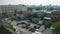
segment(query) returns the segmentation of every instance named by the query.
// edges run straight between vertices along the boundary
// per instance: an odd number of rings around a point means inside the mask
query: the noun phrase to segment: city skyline
[[[20,4],[29,5],[42,5],[40,4],[45,5],[50,5],[48,4],[55,5],[59,5],[60,6],[59,2],[60,4],[60,0],[0,0],[0,5],[9,5],[7,4],[16,5]]]

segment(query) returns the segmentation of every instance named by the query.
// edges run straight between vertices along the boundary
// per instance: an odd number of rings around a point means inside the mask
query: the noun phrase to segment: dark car
[[[22,23],[18,23],[15,25],[20,25]]]
[[[37,30],[34,28],[30,28],[29,31],[34,32]]]
[[[39,29],[41,27],[39,26],[34,26],[35,29]]]

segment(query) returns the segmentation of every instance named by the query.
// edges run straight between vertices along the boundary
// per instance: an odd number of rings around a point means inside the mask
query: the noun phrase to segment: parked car
[[[34,32],[35,32],[35,28],[30,28],[29,31]]]
[[[36,31],[31,34],[43,34],[40,32]]]
[[[29,29],[31,27],[27,25],[26,24],[26,29]]]
[[[20,25],[22,23],[18,23],[15,25]]]
[[[36,24],[41,25],[43,24],[43,21],[40,21]]]
[[[22,28],[26,28],[26,24],[22,24],[21,28],[22,26]]]
[[[21,22],[21,24],[27,24],[25,22]]]
[[[39,26],[35,26],[32,28],[38,29],[41,27]]]

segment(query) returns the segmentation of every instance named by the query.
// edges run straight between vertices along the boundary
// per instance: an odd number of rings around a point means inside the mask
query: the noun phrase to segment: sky
[[[41,5],[39,4],[46,5],[50,5],[48,4],[56,5],[60,5],[60,0],[0,0],[0,5],[6,5],[10,4],[15,5],[21,4],[30,5]]]

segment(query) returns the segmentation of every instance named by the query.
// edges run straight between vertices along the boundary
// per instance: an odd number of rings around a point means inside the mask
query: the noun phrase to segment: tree
[[[14,15],[16,15],[17,11],[18,10],[15,10]]]
[[[52,24],[51,20],[46,20],[44,24],[45,28],[50,28],[50,27]]]
[[[2,15],[4,17],[8,17],[8,12],[6,8],[1,10],[3,11]]]
[[[12,23],[9,23],[9,29],[12,29],[10,30],[15,31],[15,28],[14,28]]]
[[[5,13],[2,13],[3,17],[8,17],[8,13],[7,12],[3,12]]]
[[[36,18],[37,16],[37,14],[35,12],[34,14],[30,14],[29,17],[29,19]]]
[[[32,15],[35,17],[37,17],[37,14],[35,13]]]
[[[56,22],[53,26],[54,30],[53,28],[53,34],[60,34],[60,22]]]
[[[32,22],[32,18],[34,18],[34,16],[32,15],[30,15],[29,18]]]

